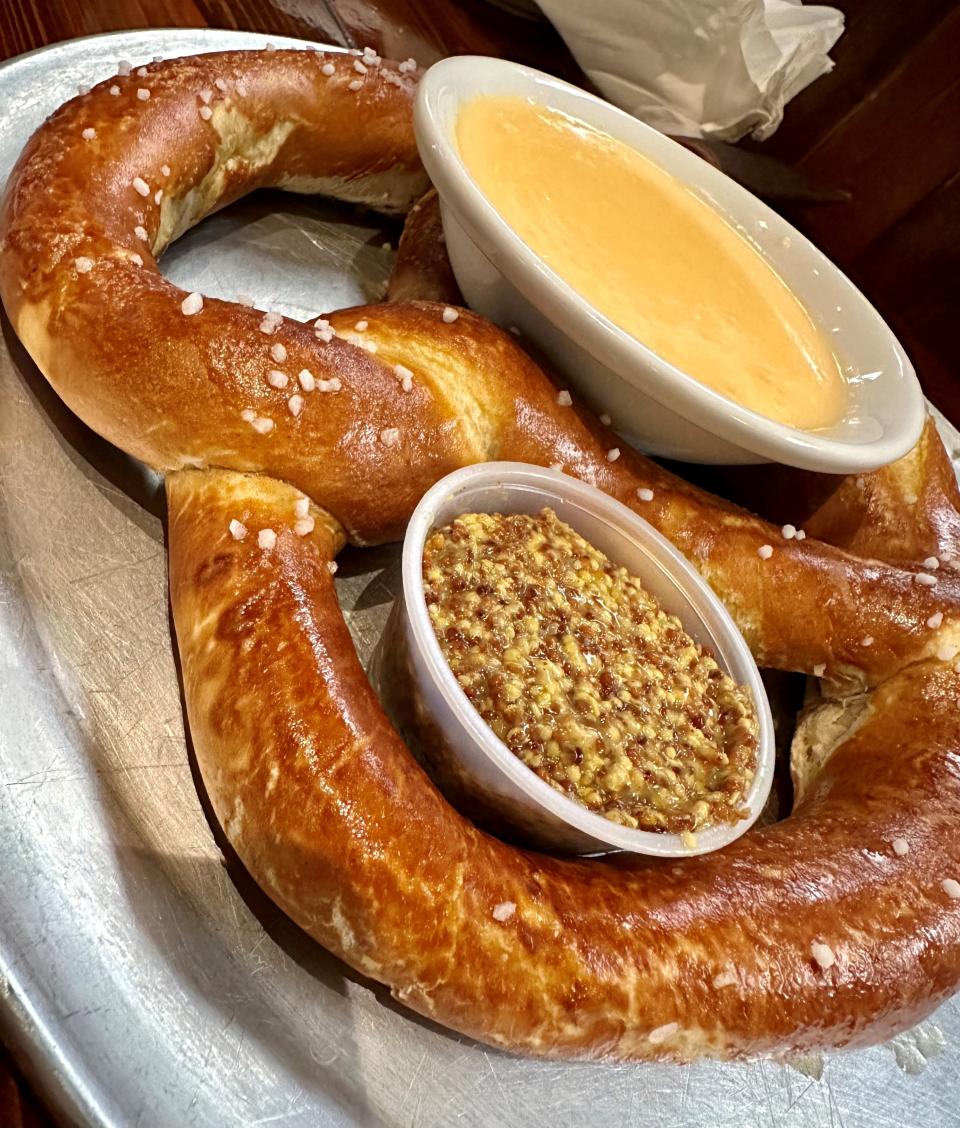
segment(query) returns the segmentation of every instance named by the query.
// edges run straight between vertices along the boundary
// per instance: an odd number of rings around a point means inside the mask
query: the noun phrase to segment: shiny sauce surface
[[[456,140],[465,167],[488,199],[529,248],[601,313],[670,363],[725,396],[769,418],[799,428],[814,430],[834,425],[845,411],[847,392],[836,354],[801,302],[760,253],[713,208],[673,176],[629,146],[576,119],[518,97],[480,96],[463,105],[456,124]]]

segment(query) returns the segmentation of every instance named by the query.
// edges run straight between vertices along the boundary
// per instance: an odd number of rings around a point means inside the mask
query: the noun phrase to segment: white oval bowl
[[[918,441],[927,409],[912,366],[892,332],[856,287],[803,235],[733,180],[680,145],[595,96],[536,70],[493,58],[461,55],[439,61],[422,77],[415,103],[415,128],[422,160],[439,193],[447,248],[457,281],[469,306],[504,327],[515,326],[535,344],[596,412],[608,412],[624,438],[650,453],[693,462],[738,463],[776,461],[822,472],[847,473],[873,469],[904,456]],[[454,127],[462,103],[480,95],[516,95],[574,116],[628,144],[687,185],[750,241],[793,291],[834,344],[849,386],[848,410],[836,427],[808,432],[773,421],[717,393],[662,358],[604,316],[533,253],[494,208],[462,164]]]
[[[711,588],[668,540],[624,505],[591,486],[559,472],[521,463],[500,462],[474,465],[445,476],[424,495],[409,521],[403,546],[399,628],[413,692],[442,739],[443,749],[431,749],[432,754],[455,758],[456,775],[466,790],[475,792],[536,846],[567,852],[592,853],[614,849],[663,857],[686,856],[714,851],[741,836],[759,816],[772,786],[775,756],[774,731],[769,704],[756,664],[733,620]],[[616,563],[637,576],[665,610],[677,616],[694,640],[710,648],[720,666],[752,694],[760,724],[756,770],[745,800],[749,816],[732,825],[718,824],[696,831],[696,846],[686,846],[678,834],[651,832],[620,826],[576,803],[540,778],[508,749],[473,707],[447,663],[433,629],[424,598],[422,563],[426,537],[459,515],[471,512],[536,513],[546,506]]]

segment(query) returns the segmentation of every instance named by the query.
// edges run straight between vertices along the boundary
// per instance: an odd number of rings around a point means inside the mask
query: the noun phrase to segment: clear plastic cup
[[[663,857],[685,856],[713,851],[740,837],[759,816],[771,788],[774,765],[774,730],[769,704],[753,657],[729,614],[712,590],[670,542],[628,508],[597,489],[560,472],[521,463],[498,462],[467,467],[445,477],[425,494],[409,521],[402,552],[402,589],[382,641],[376,676],[386,706],[420,760],[452,803],[492,830],[542,848],[571,853],[593,853],[615,849]],[[422,560],[426,537],[462,513],[536,513],[548,506],[585,539],[638,578],[664,609],[678,617],[687,633],[710,650],[721,668],[751,692],[759,720],[758,764],[744,803],[750,815],[733,825],[715,824],[696,831],[696,845],[686,845],[679,834],[636,830],[615,823],[583,807],[542,780],[507,748],[472,706],[444,658],[429,618],[423,591]]]

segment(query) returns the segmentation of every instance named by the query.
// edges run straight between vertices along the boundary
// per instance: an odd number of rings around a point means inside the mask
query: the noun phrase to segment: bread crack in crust
[[[158,273],[155,255],[185,227],[246,192],[265,186],[324,192],[389,211],[406,211],[426,186],[410,124],[415,72],[378,59],[359,72],[345,53],[268,51],[216,54],[152,64],[143,75],[113,77],[60,109],[31,138],[10,179],[0,215],[0,292],[14,328],[57,393],[91,428],[167,476],[171,595],[192,739],[212,804],[239,856],[270,896],[317,940],[421,1013],[490,1044],[546,1057],[677,1058],[766,1054],[876,1042],[918,1021],[960,984],[960,738],[958,734],[960,611],[958,490],[932,422],[915,451],[896,466],[848,480],[808,522],[803,540],[689,484],[627,449],[614,459],[611,433],[547,378],[511,336],[457,306],[433,195],[410,213],[388,302],[301,322],[177,289]],[[656,866],[631,860],[565,860],[518,850],[480,832],[445,803],[390,725],[359,664],[331,582],[340,546],[397,539],[422,493],[449,470],[492,457],[561,466],[640,512],[685,552],[731,609],[761,665],[820,676],[826,697],[800,724],[795,761],[797,804],[788,819],[751,831],[721,852]]]

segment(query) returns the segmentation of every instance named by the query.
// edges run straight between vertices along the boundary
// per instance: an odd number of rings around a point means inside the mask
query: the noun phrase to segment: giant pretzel
[[[486,1042],[539,1056],[636,1058],[740,1055],[870,1043],[917,1022],[960,983],[960,672],[952,657],[960,638],[960,579],[950,560],[960,549],[957,484],[932,424],[911,456],[885,470],[851,479],[811,518],[803,541],[691,486],[629,450],[612,462],[613,435],[557,391],[512,338],[469,312],[413,299],[332,313],[315,327],[180,291],[159,274],[155,257],[181,232],[217,207],[261,185],[323,193],[389,210],[405,210],[425,185],[411,134],[412,72],[372,57],[269,50],[173,60],[107,81],[65,105],[34,134],[10,180],[2,216],[2,297],[17,333],[64,401],[103,436],[167,475],[171,596],[193,743],[212,804],[240,858],[271,897],[318,941],[421,1013]],[[396,539],[426,487],[454,468],[489,458],[556,464],[632,506],[680,546],[728,604],[762,665],[824,676],[825,697],[801,722],[794,745],[795,809],[784,821],[752,831],[722,852],[658,866],[633,859],[563,860],[517,849],[479,831],[446,804],[390,725],[359,664],[333,590],[333,561],[340,547]],[[391,296],[444,293],[449,280],[431,201],[409,220]]]

